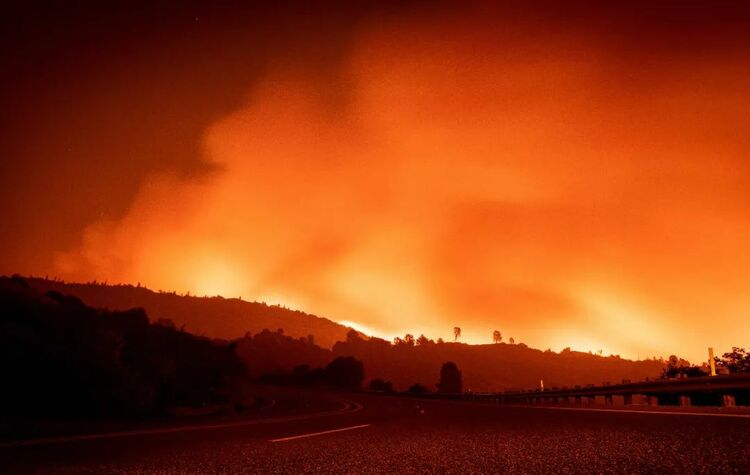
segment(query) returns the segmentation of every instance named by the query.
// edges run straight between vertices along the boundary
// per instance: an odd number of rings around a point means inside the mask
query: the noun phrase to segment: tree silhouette
[[[509,342],[511,345],[516,343],[515,342],[515,341],[513,337],[512,336],[509,340]]]
[[[421,334],[419,338],[416,340],[416,344],[419,346],[423,346],[432,342],[432,341],[427,338],[424,334]]]
[[[428,388],[421,384],[417,383],[409,387],[408,392],[416,394],[421,394],[429,392]]]
[[[437,386],[439,393],[462,393],[462,375],[456,364],[453,362],[447,362],[443,364],[440,373],[440,380]]]
[[[404,344],[404,340],[403,340],[399,337],[395,337],[393,340],[393,345],[395,346],[399,346]]]
[[[360,388],[364,378],[364,367],[362,362],[350,356],[345,357],[338,357],[326,366],[325,371],[325,380],[330,386],[342,388],[353,389]]]
[[[382,392],[393,392],[393,385],[390,381],[386,381],[379,378],[377,378],[370,381],[369,385],[369,389],[373,391]]]
[[[453,331],[454,335],[454,341],[456,341],[460,338],[461,334],[461,328],[459,327],[454,327]]]
[[[0,392],[0,419],[12,411],[14,416],[23,415],[66,417],[91,417],[164,414],[168,408],[176,406],[202,407],[208,404],[226,402],[232,382],[245,378],[245,370],[235,351],[236,344],[214,341],[192,335],[176,328],[172,321],[164,319],[152,324],[143,308],[120,311],[93,308],[84,304],[80,299],[54,291],[43,293],[31,288],[19,279],[0,277],[0,372],[3,376],[3,388]]]
[[[414,346],[415,344],[415,340],[413,335],[411,334],[406,334],[403,340],[406,345],[410,346]]]
[[[693,377],[706,376],[708,373],[703,369],[699,367],[690,365],[689,362],[674,355],[670,355],[667,366],[662,373],[662,378],[666,379],[680,377]]]
[[[500,343],[502,340],[502,336],[500,331],[496,330],[493,333],[493,339],[494,343]]]
[[[352,329],[347,332],[346,336],[346,340],[349,341],[354,341],[358,339],[359,339],[359,332],[353,329]]]
[[[741,373],[750,372],[750,354],[743,348],[737,347],[733,347],[731,352],[724,353],[721,359],[715,358],[719,366],[727,368],[732,373]]]
[[[266,330],[254,335],[248,335],[236,341],[237,345],[236,352],[245,364],[251,377],[257,377],[268,374],[288,373],[298,364],[307,364],[312,368],[326,365],[333,359],[328,351],[309,343],[307,339],[290,337]]]
[[[301,364],[294,367],[292,371],[291,379],[293,384],[303,385],[314,384],[321,382],[319,381],[315,381],[315,376],[320,377],[320,375],[312,371],[310,366],[306,364]]]

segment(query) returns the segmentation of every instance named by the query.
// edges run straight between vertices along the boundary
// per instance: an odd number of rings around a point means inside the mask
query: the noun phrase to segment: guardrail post
[[[691,401],[690,396],[684,395],[680,395],[679,398],[679,405],[682,407],[686,407],[691,406]]]
[[[580,395],[576,395],[578,396],[575,396],[575,405],[579,405],[578,406],[582,405],[582,397]]]
[[[626,405],[632,405],[633,403],[633,398],[632,394],[627,394],[623,395],[623,404]]]
[[[659,401],[657,396],[648,396],[648,402],[649,406],[659,406]]]
[[[736,405],[736,400],[734,395],[729,394],[725,394],[723,395],[722,396],[722,405],[725,407],[735,407]]]
[[[605,401],[605,405],[610,406],[614,405],[613,404],[613,396],[611,395],[605,395],[604,397]]]

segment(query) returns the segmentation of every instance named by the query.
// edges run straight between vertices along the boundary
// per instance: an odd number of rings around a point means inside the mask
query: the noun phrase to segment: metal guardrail
[[[598,396],[636,394],[645,395],[657,395],[663,393],[695,393],[740,390],[750,390],[750,374],[735,374],[733,375],[723,375],[689,378],[646,381],[632,383],[608,384],[593,386],[541,390],[521,391],[509,393],[475,393],[473,394],[501,395],[505,397],[527,397],[531,395],[550,397]]]
[[[750,373],[739,374],[634,382],[627,382],[619,384],[588,385],[584,387],[541,389],[522,391],[510,391],[494,393],[431,394],[420,394],[421,397],[513,404],[524,403],[570,403],[572,397],[575,404],[593,404],[596,397],[603,398],[604,405],[612,405],[614,396],[622,397],[625,405],[632,404],[633,396],[643,396],[649,405],[657,405],[672,404],[690,407],[695,401],[703,405],[719,405],[732,408],[739,402],[745,405],[750,405]]]

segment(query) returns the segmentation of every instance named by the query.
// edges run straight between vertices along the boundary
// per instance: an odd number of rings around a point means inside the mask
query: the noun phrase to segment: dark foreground
[[[153,428],[126,436],[110,435],[103,438],[50,441],[44,444],[0,447],[0,473],[96,473],[133,472],[184,473],[305,473],[309,472],[366,473],[400,472],[497,473],[685,472],[744,473],[750,466],[750,418],[578,411],[537,408],[519,408],[360,395],[300,394],[278,391],[275,406],[241,420],[210,421],[212,428],[199,428],[202,422],[167,431]]]

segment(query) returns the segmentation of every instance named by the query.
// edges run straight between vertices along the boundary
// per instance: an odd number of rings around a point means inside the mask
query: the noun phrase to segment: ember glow
[[[610,31],[605,21],[617,12],[601,12],[600,23],[519,16],[510,11],[486,12],[480,8],[431,14],[420,12],[361,20],[329,75],[319,75],[311,65],[285,57],[269,62],[229,110],[215,117],[201,132],[201,163],[189,174],[173,163],[144,172],[124,214],[95,219],[79,231],[80,239],[55,252],[50,263],[32,262],[18,271],[46,273],[67,279],[141,283],[153,288],[267,301],[302,309],[387,337],[410,332],[452,340],[452,326],[462,326],[462,342],[490,343],[493,329],[537,348],[593,350],[641,358],[679,353],[695,360],[703,359],[706,346],[727,348],[750,335],[750,193],[750,107],[748,50],[720,20],[709,18],[702,49],[686,55],[696,18],[684,19],[684,33],[669,17],[652,19],[642,36],[636,28]]]

